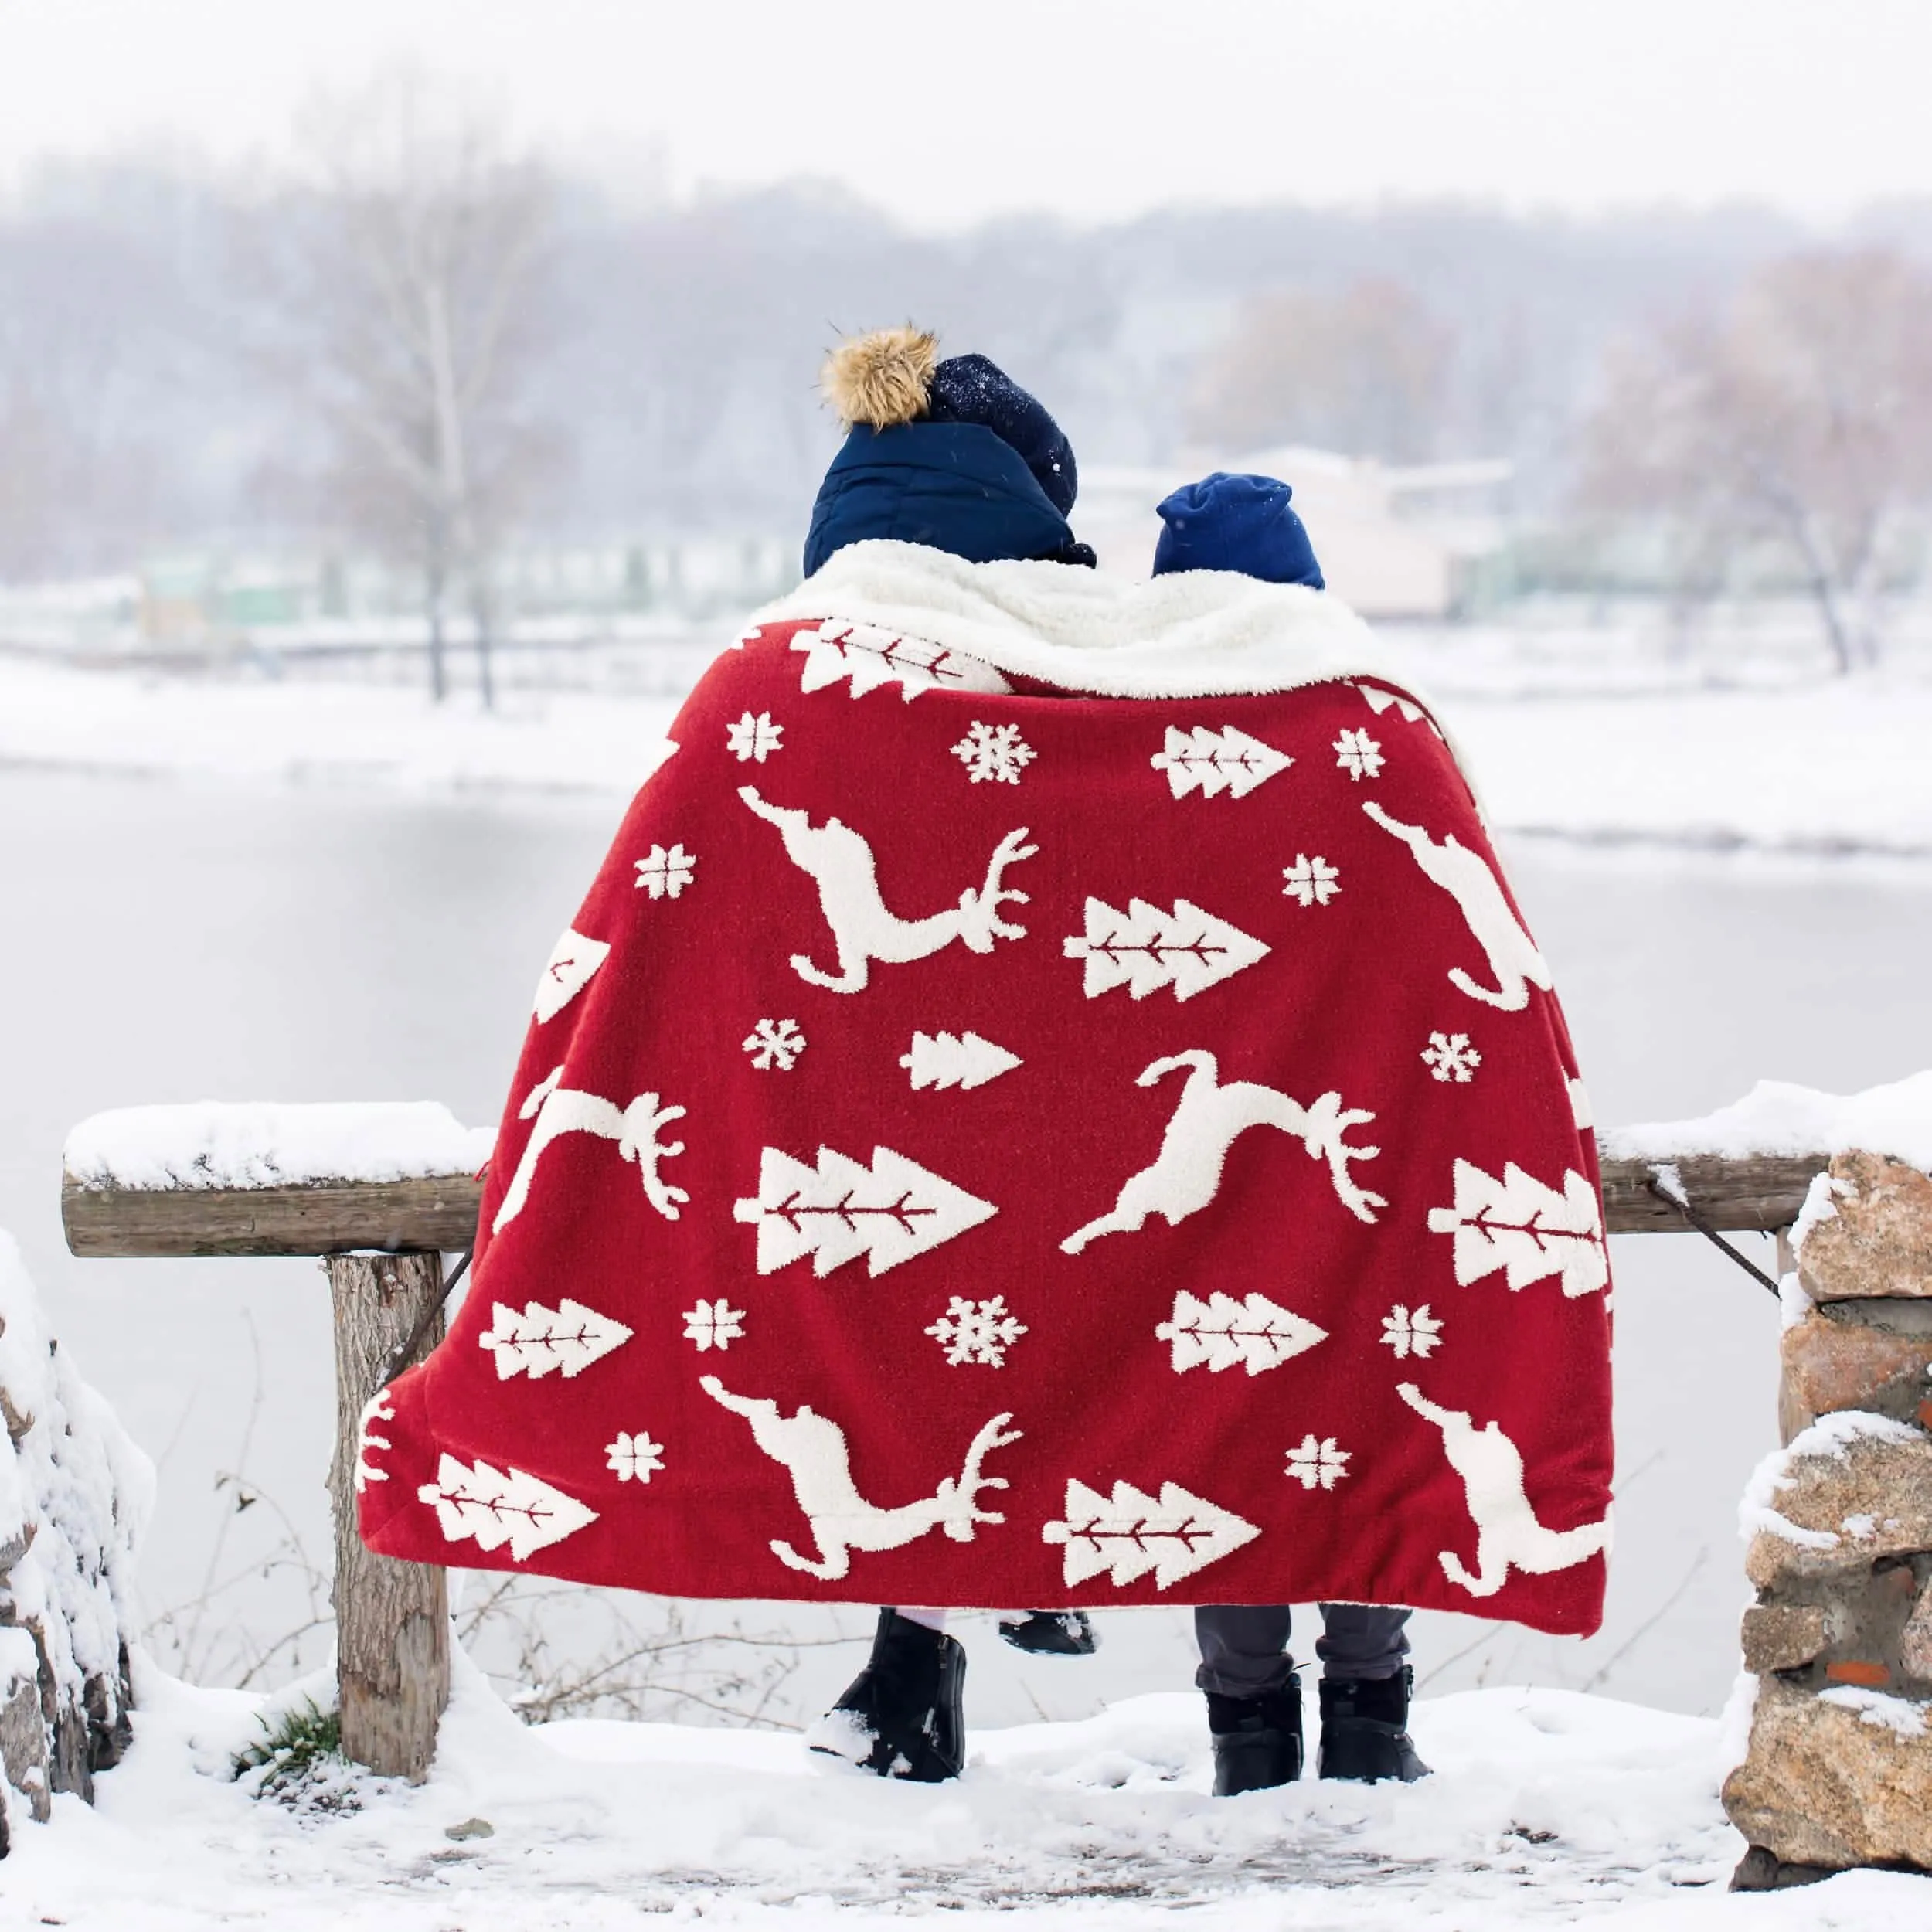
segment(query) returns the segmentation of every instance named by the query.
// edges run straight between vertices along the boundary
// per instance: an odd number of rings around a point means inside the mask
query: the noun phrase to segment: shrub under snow
[[[20,1819],[47,1817],[53,1794],[67,1791],[91,1799],[93,1773],[117,1761],[128,1742],[130,1695],[127,1648],[134,1554],[151,1506],[154,1471],[103,1398],[81,1379],[51,1334],[14,1241],[0,1232],[0,1415],[8,1440],[0,1448],[0,1855]]]

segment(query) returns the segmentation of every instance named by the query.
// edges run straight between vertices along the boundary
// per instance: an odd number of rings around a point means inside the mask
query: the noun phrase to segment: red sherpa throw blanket
[[[1600,1623],[1611,1477],[1607,1260],[1587,1109],[1549,971],[1508,889],[1469,787],[1426,706],[1373,669],[1373,640],[1320,594],[1206,573],[1131,587],[1056,565],[969,566],[900,545],[839,559],[709,670],[546,968],[489,1171],[471,1285],[447,1339],[371,1406],[358,1476],[363,1536],[379,1552],[684,1595],[1006,1607],[1339,1600],[1454,1609],[1572,1634]]]

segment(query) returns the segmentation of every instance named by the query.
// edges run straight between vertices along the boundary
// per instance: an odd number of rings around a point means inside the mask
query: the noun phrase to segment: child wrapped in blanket
[[[964,1648],[945,1631],[945,1611],[903,1606],[881,1610],[872,1653],[865,1668],[810,1735],[811,1746],[886,1775],[930,1782],[957,1775],[964,1764]],[[1284,1784],[1301,1775],[1303,1749],[1299,1679],[1286,1649],[1291,1617],[1287,1606],[1199,1606],[1195,1619],[1202,1660],[1196,1682],[1206,1696],[1219,1795]],[[1318,1655],[1322,1662],[1321,1777],[1369,1781],[1427,1774],[1406,1730],[1411,1678],[1406,1664],[1406,1609],[1324,1604]],[[1321,590],[1325,583],[1287,485],[1270,478],[1218,472],[1172,494],[1158,505],[1164,525],[1153,573],[1214,569]],[[1096,1643],[1085,1612],[1036,1611],[1001,1616],[1000,1634],[1020,1649],[1044,1654],[1090,1655]]]

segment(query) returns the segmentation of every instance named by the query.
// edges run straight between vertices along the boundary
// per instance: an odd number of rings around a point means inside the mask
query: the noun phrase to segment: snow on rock
[[[1836,1686],[1818,1692],[1821,1700],[1858,1712],[1862,1722],[1889,1730],[1900,1739],[1917,1739],[1927,1735],[1927,1713],[1932,1706],[1883,1692],[1852,1686]]]
[[[92,1794],[93,1773],[115,1761],[128,1742],[125,1634],[131,1599],[134,1553],[149,1512],[154,1481],[152,1467],[125,1434],[109,1406],[81,1377],[53,1339],[12,1237],[0,1233],[0,1853],[20,1835],[8,1828],[30,1816],[44,1818],[53,1793]]]
[[[1888,1417],[1867,1412],[1847,1410],[1821,1416],[1783,1448],[1770,1452],[1756,1466],[1740,1504],[1739,1533],[1747,1543],[1759,1532],[1768,1533],[1804,1548],[1825,1549],[1837,1548],[1841,1538],[1832,1532],[1806,1529],[1791,1522],[1775,1508],[1779,1493],[1797,1486],[1789,1465],[1801,1458],[1826,1458],[1842,1461],[1852,1444],[1862,1440],[1907,1444],[1923,1440],[1919,1431]]]
[[[1604,1131],[1600,1149],[1607,1158],[1652,1160],[1675,1155],[1828,1155],[1859,1149],[1889,1155],[1932,1171],[1932,1070],[1849,1096],[1837,1096],[1782,1081],[1761,1080],[1742,1099],[1699,1119],[1636,1125]],[[1813,1214],[1824,1212],[1822,1198]]]
[[[381,1182],[476,1172],[488,1158],[494,1138],[491,1129],[463,1128],[446,1107],[430,1103],[349,1103],[298,1105],[213,1103],[141,1107],[102,1113],[83,1121],[69,1134],[63,1157],[67,1175],[87,1187],[147,1189],[274,1187],[325,1180]]]
[[[258,1800],[225,1773],[274,1706],[238,1692],[196,1690],[143,1669],[136,1748],[102,1786],[97,1811],[63,1810],[8,1872],[20,1920],[150,1932],[253,1923],[289,1932],[382,1927],[384,1932],[628,1928],[667,1914],[799,1929],[961,1909],[1005,1911],[1016,1932],[1058,1921],[1088,1932],[1154,1932],[1183,1908],[1216,1932],[1383,1932],[1395,1924],[1458,1932],[1606,1924],[1624,1932],[1742,1923],[1723,1888],[1743,1846],[1719,1808],[1719,1726],[1567,1692],[1492,1689],[1421,1702],[1413,1728],[1437,1774],[1417,1787],[1303,1782],[1237,1800],[1216,1800],[1201,1699],[1182,1689],[1129,1699],[1087,1720],[975,1733],[965,1776],[939,1787],[883,1782],[774,1733],[590,1720],[524,1729],[459,1655],[438,1759],[420,1788],[359,1782],[360,1810],[318,1817]],[[1752,1925],[1830,1924],[1842,1932],[1910,1923],[1923,1881],[1864,1873],[1808,1892],[1802,1918],[1758,1905]],[[478,1818],[492,1835],[451,1836]]]

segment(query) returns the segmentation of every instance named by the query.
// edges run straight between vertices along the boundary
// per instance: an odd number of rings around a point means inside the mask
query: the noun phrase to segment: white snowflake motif
[[[1321,857],[1298,853],[1294,866],[1284,869],[1284,895],[1296,897],[1304,907],[1315,905],[1325,906],[1339,890],[1338,869]]]
[[[1338,1450],[1335,1437],[1318,1439],[1309,1433],[1298,1447],[1287,1451],[1286,1475],[1301,1482],[1305,1490],[1311,1492],[1318,1487],[1325,1491],[1332,1490],[1348,1473],[1346,1467],[1352,1453]]]
[[[715,1348],[722,1352],[728,1349],[730,1342],[743,1337],[744,1311],[731,1309],[723,1298],[712,1301],[699,1300],[694,1308],[683,1314],[685,1338],[694,1342],[700,1353]]]
[[[957,1296],[951,1298],[947,1314],[923,1331],[945,1347],[947,1362],[954,1366],[970,1363],[1002,1368],[1007,1349],[1029,1330],[1006,1311],[1002,1295],[978,1301]]]
[[[694,881],[696,855],[686,852],[680,843],[667,849],[655,844],[645,859],[634,862],[638,876],[635,882],[637,889],[648,890],[654,900],[668,896],[675,900]]]
[[[1481,1063],[1481,1054],[1471,1046],[1465,1033],[1430,1032],[1429,1046],[1420,1056],[1430,1070],[1433,1077],[1437,1082],[1468,1083],[1472,1080],[1474,1070]]]
[[[727,750],[741,762],[756,761],[762,764],[771,753],[782,748],[783,726],[774,722],[766,711],[754,715],[747,710],[736,722],[727,726]]]
[[[1018,726],[1008,724],[996,726],[981,722],[971,723],[968,736],[951,748],[952,753],[962,760],[973,783],[990,780],[1019,785],[1023,767],[1036,758],[1035,750],[1022,740]]]
[[[808,1043],[794,1019],[761,1019],[741,1044],[751,1056],[754,1068],[791,1071]]]
[[[1385,763],[1379,743],[1365,730],[1343,729],[1333,747],[1338,755],[1338,767],[1349,770],[1352,779],[1358,782],[1365,777],[1376,777]]]
[[[637,1480],[640,1484],[648,1483],[651,1475],[664,1467],[662,1446],[654,1444],[645,1431],[631,1434],[621,1431],[607,1448],[607,1464],[620,1481]]]
[[[1404,1304],[1396,1304],[1383,1318],[1381,1342],[1391,1348],[1398,1360],[1413,1356],[1426,1359],[1440,1343],[1443,1323],[1432,1315],[1428,1304],[1423,1304],[1411,1311]]]

